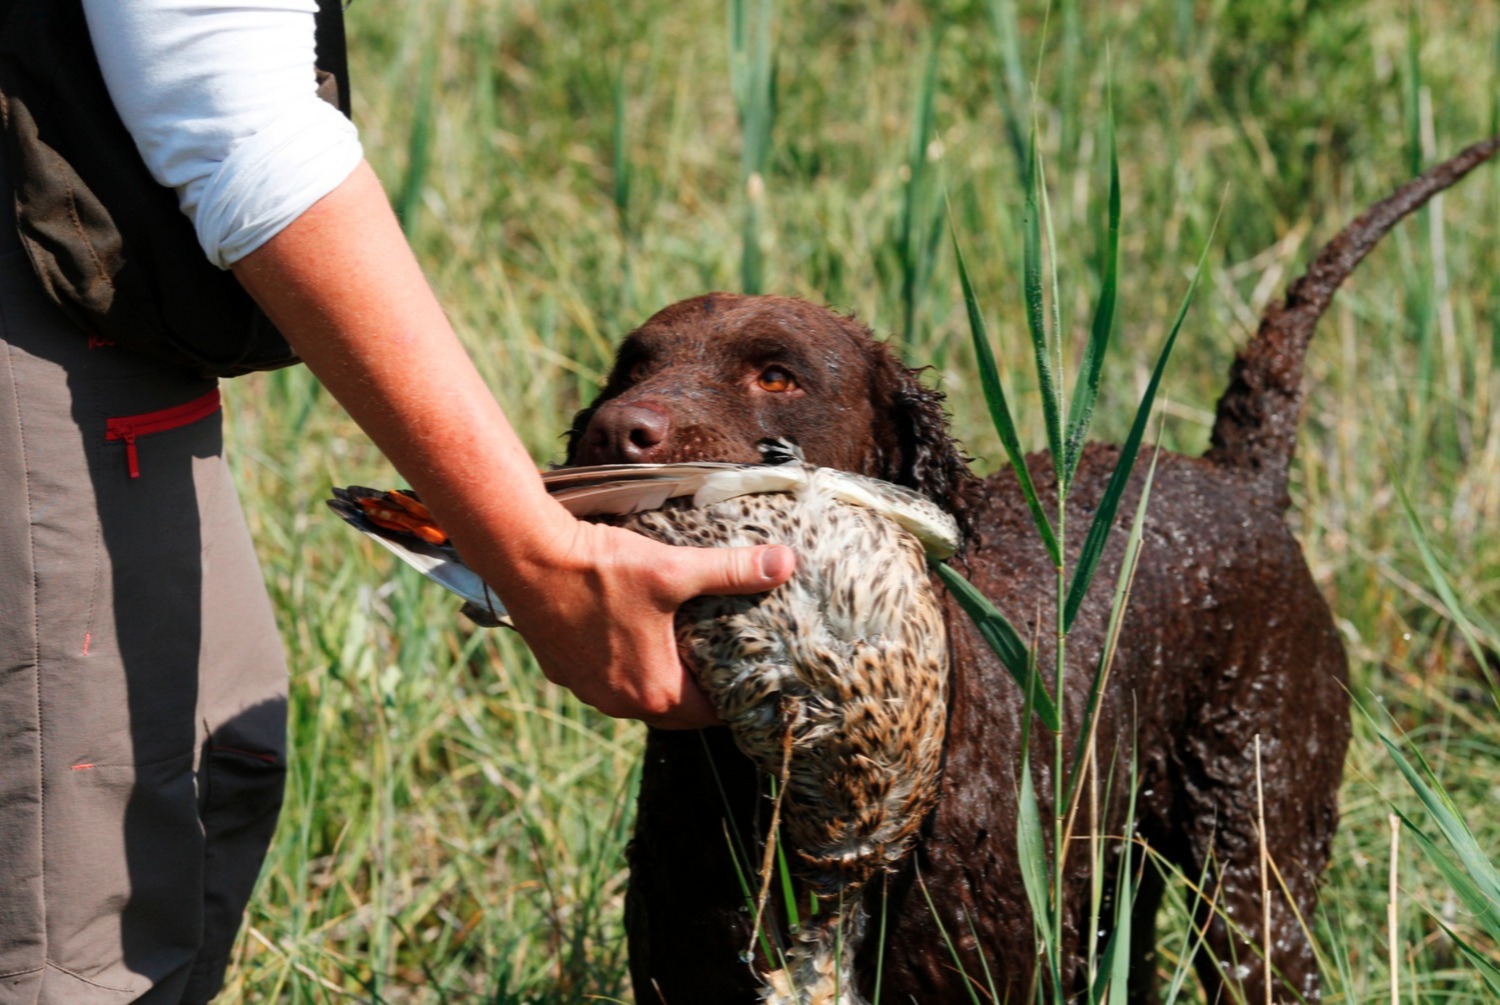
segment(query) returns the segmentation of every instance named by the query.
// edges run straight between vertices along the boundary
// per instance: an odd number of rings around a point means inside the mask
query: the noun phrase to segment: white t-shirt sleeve
[[[313,69],[315,0],[83,0],[92,40],[113,102],[156,181],[174,188],[208,258],[224,269],[258,248],[350,175],[364,157],[356,129],[338,110],[318,97]]]

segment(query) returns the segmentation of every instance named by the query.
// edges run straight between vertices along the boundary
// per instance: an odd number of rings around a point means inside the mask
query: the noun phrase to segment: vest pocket
[[[106,419],[106,442],[124,442],[126,450],[127,467],[130,479],[139,478],[141,473],[137,445],[138,438],[179,428],[204,419],[221,409],[221,393],[216,387],[207,393],[186,403],[168,408],[129,416]]]

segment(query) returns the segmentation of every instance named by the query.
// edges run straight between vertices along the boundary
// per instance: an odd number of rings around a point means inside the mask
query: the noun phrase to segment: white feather
[[[499,600],[478,575],[461,562],[456,555],[447,555],[432,547],[409,546],[405,543],[365,530],[367,535],[382,545],[410,566],[478,608],[492,610],[500,620],[507,616]]]

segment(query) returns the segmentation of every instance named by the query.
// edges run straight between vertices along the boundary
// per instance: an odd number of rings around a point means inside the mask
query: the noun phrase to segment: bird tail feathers
[[[804,924],[784,959],[784,966],[763,975],[762,1005],[868,1005],[858,991],[853,966],[855,955],[863,940],[866,926],[867,913],[861,898],[855,893],[855,899],[842,910],[831,911],[813,918]]]

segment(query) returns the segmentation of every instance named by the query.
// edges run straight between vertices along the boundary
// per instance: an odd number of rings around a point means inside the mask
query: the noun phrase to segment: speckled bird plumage
[[[770,775],[781,771],[783,733],[790,729],[793,742],[785,815],[789,841],[814,891],[827,897],[863,880],[903,854],[932,797],[941,753],[946,638],[938,606],[927,580],[924,553],[915,539],[872,510],[811,493],[748,496],[702,508],[670,506],[625,518],[630,528],[667,543],[697,546],[744,546],[783,542],[798,549],[798,570],[792,580],[766,597],[706,597],[686,603],[677,621],[679,648],[744,752]]]
[[[683,605],[675,621],[680,652],[743,751],[764,773],[787,780],[780,815],[794,873],[827,905],[786,952],[786,969],[767,974],[764,1001],[792,1005],[857,1003],[850,965],[863,927],[858,892],[872,877],[895,866],[906,854],[937,795],[946,717],[947,638],[939,603],[927,576],[927,558],[952,555],[959,534],[952,518],[921,496],[885,482],[794,462],[774,465],[680,464],[568,469],[543,475],[551,492],[578,515],[624,527],[668,544],[731,548],[784,542],[798,553],[792,580],[765,595],[696,598]],[[488,612],[503,617],[492,596],[445,543],[422,542],[379,514],[391,495],[357,488],[337,491],[333,505],[345,518],[469,601],[466,609],[483,622]],[[394,502],[409,512],[409,498]]]

